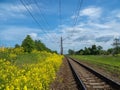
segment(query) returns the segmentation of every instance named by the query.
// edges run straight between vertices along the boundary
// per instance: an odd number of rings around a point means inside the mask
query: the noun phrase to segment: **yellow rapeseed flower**
[[[31,53],[36,53],[38,54],[38,58],[40,59],[38,63],[36,64],[26,64],[22,66],[22,68],[19,67],[5,60],[1,60],[0,58],[0,76],[2,80],[0,87],[1,88],[7,90],[35,90],[33,89],[40,90],[49,90],[49,85],[56,77],[56,73],[62,63],[62,59],[63,57],[59,55],[46,52],[47,51],[41,52],[35,52],[37,51]],[[18,55],[17,50],[12,52],[16,52]]]
[[[23,90],[27,90],[27,86],[24,86]]]

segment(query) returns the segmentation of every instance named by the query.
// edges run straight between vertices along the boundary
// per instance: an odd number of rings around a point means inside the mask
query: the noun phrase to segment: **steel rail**
[[[78,61],[70,57],[66,57],[69,58],[77,63],[81,66],[83,67],[87,70],[92,73],[99,78],[108,84],[113,88],[116,90],[120,90],[120,83],[115,82],[114,80],[110,79],[99,73],[93,69],[85,65],[84,65]]]
[[[70,58],[66,57],[67,60],[72,72],[77,84],[77,86],[79,90],[87,90],[84,84],[81,80],[74,68],[69,60],[69,59]]]

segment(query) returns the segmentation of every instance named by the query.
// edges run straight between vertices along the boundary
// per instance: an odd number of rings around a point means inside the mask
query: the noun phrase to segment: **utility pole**
[[[118,54],[119,51],[118,51],[120,44],[119,39],[115,38],[114,41],[113,45],[115,48],[114,47],[115,51],[115,54]]]
[[[60,42],[61,46],[60,44],[61,50],[60,54],[63,55],[63,40],[61,36]]]

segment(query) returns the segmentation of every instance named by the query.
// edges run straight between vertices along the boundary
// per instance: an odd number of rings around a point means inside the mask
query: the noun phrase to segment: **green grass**
[[[120,67],[120,56],[112,57],[114,56],[97,56],[89,55],[83,56],[85,55],[81,56],[77,56],[79,55],[75,56],[72,56],[78,59],[87,61],[99,63],[108,64],[113,66],[117,66]]]
[[[114,56],[101,56],[87,55],[74,55],[76,56],[71,56],[81,61],[82,62],[87,63],[91,65],[93,65],[93,67],[102,69],[106,71],[107,72],[109,72],[119,77],[120,79],[120,56],[112,57]]]
[[[41,60],[45,60],[43,59],[46,58],[44,55],[37,53],[25,53],[17,55],[16,58],[10,58],[9,55],[11,53],[5,52],[0,52],[0,59],[4,59],[12,62],[13,63],[14,63],[18,66],[20,66],[24,64],[31,64],[36,63]]]
[[[17,65],[28,64],[37,63],[38,61],[38,55],[36,54],[31,53],[27,53],[25,54],[21,54],[17,56],[15,62]]]
[[[0,58],[3,59],[9,59],[9,53],[5,52],[0,52]]]
[[[32,64],[40,62],[45,60],[46,58],[47,57],[43,54],[37,53],[25,53],[23,54],[17,55],[17,56],[15,60],[15,64],[19,66],[20,66],[24,64]]]

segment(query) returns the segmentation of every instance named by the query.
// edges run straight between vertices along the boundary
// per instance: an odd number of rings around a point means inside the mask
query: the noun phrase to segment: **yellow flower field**
[[[6,60],[1,59],[0,62],[0,90],[49,90],[49,86],[52,81],[56,78],[56,73],[58,70],[62,62],[62,59],[63,57],[59,55],[55,54],[53,54],[45,52],[39,52],[38,54],[40,57],[40,55],[44,55],[44,57],[43,61],[41,57],[40,58],[39,56],[40,60],[37,64],[33,63],[35,64],[25,64],[21,66],[23,67],[19,67],[14,64],[13,64]]]

